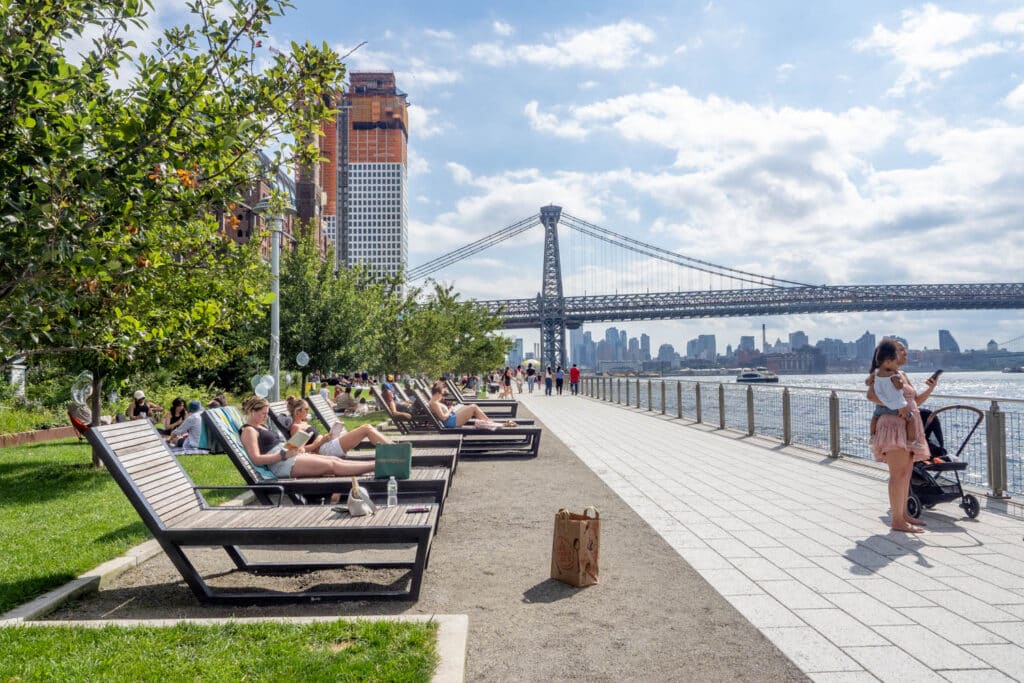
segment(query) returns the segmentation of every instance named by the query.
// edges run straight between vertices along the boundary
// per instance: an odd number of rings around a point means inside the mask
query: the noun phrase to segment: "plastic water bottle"
[[[387,486],[387,507],[393,507],[398,505],[398,485],[395,476],[390,476]]]

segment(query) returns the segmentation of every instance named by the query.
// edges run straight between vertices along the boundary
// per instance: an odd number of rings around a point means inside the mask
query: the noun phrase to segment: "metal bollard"
[[[677,417],[681,420],[683,416],[682,399],[682,386],[681,382],[676,382],[676,387]]]
[[[718,390],[719,406],[719,426],[721,430],[726,428],[725,394],[724,384],[719,384]]]
[[[839,413],[839,400],[835,391],[831,391],[829,398],[830,457],[839,457],[840,453],[840,436]]]
[[[1006,493],[1007,479],[1007,461],[1006,446],[1005,413],[1001,411],[997,402],[992,400],[990,410],[985,412],[985,419],[988,460],[988,475],[991,491],[988,497],[997,498],[1010,498]]]
[[[788,446],[792,444],[792,424],[791,401],[790,393],[788,388],[784,388],[782,395],[782,412],[783,444]]]
[[[695,419],[697,423],[702,423],[702,409],[701,390],[701,386],[699,382],[694,384],[695,390]]]
[[[748,436],[753,436],[755,431],[754,408],[754,394],[752,386],[748,385],[746,389],[747,427],[747,432]]]

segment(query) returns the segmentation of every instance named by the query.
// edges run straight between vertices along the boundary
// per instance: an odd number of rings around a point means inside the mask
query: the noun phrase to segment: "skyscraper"
[[[337,105],[340,112],[336,120],[324,122],[320,148],[325,161],[312,168],[299,168],[296,186],[298,216],[301,222],[318,219],[326,238],[334,243],[339,268],[363,263],[379,273],[391,275],[406,267],[408,254],[408,192],[407,169],[408,115],[407,94],[397,89],[394,72],[350,72],[350,86]]]
[[[939,338],[939,347],[940,351],[948,353],[960,353],[960,348],[955,339],[949,331],[941,328],[938,332]]]

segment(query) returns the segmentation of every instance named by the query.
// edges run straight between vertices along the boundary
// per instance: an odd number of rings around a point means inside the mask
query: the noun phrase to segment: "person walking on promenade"
[[[532,364],[530,364],[527,369],[526,373],[527,377],[526,376],[528,387],[529,393],[532,394],[534,390],[534,386],[536,381],[536,371]]]
[[[524,374],[523,372],[522,365],[518,365],[515,371],[515,381],[517,389],[519,394],[523,393]]]
[[[553,372],[551,366],[547,366],[546,370],[544,372],[544,376],[545,396],[552,396],[553,378]]]
[[[557,395],[561,396],[563,391],[564,383],[564,372],[563,368],[559,365],[556,370],[555,375],[556,391]]]
[[[925,440],[923,426],[917,406],[927,400],[937,384],[937,377],[926,380],[928,387],[919,393],[914,388],[906,374],[900,371],[903,393],[914,419],[917,438],[915,442],[908,442],[904,418],[897,414],[886,414],[879,417],[874,434],[870,436],[870,445],[875,460],[886,463],[889,469],[888,493],[890,508],[890,525],[893,530],[914,533],[922,533],[924,523],[919,521],[912,523],[907,517],[906,507],[914,461],[925,461],[930,455]],[[883,339],[875,350],[871,373],[867,381],[869,385],[867,396],[872,402],[881,403],[877,396],[873,385],[877,368],[886,363],[898,366],[905,364],[907,356],[904,346],[892,339]]]
[[[578,395],[580,379],[580,371],[575,362],[570,369],[569,374],[571,395],[575,396]]]

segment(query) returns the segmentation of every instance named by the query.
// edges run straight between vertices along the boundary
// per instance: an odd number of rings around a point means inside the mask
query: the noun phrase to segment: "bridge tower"
[[[565,335],[566,327],[564,309],[563,286],[559,251],[558,228],[561,212],[561,206],[548,205],[540,208],[540,220],[545,229],[545,235],[542,282],[542,291],[538,296],[540,316],[540,332],[542,359],[544,365],[561,365],[564,369],[567,365]]]

